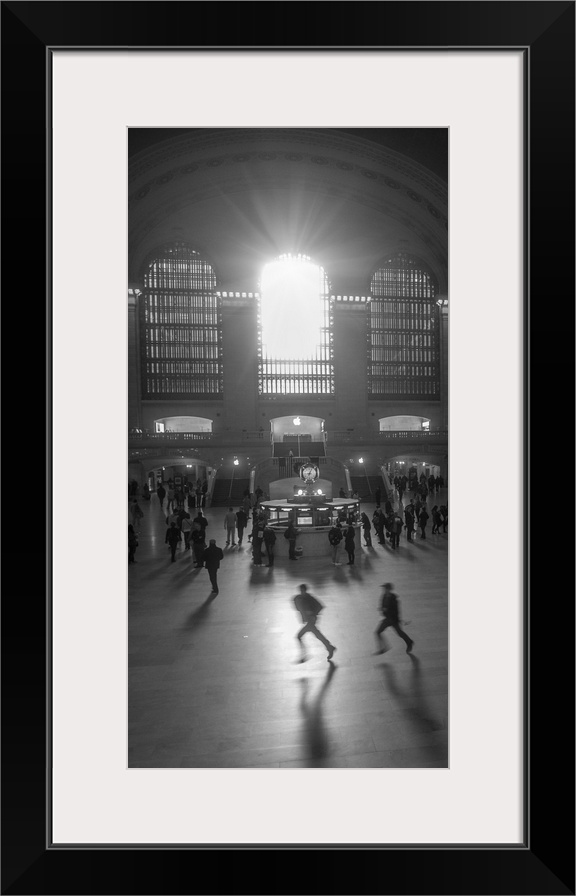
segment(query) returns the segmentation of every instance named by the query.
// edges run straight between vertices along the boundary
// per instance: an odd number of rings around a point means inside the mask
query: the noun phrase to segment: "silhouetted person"
[[[198,568],[203,567],[203,557],[206,546],[205,537],[205,531],[199,523],[194,519],[190,538],[194,557],[194,566]]]
[[[166,532],[165,542],[169,544],[171,553],[171,562],[175,562],[175,556],[177,547],[182,538],[181,531],[177,527],[175,522],[171,522]]]
[[[164,499],[166,496],[166,491],[163,486],[164,485],[160,484],[157,489],[157,494],[160,504],[160,508],[163,509],[163,503]]]
[[[353,525],[349,525],[346,530],[344,538],[345,549],[347,554],[349,558],[348,565],[354,565],[355,549],[355,529]]]
[[[371,523],[369,518],[365,512],[362,512],[361,517],[361,521],[364,539],[365,546],[372,546],[371,533]]]
[[[218,594],[219,592],[217,581],[217,571],[224,556],[222,549],[217,546],[215,539],[211,539],[207,548],[205,549],[203,558],[204,564],[208,571],[210,580],[212,587],[212,593]]]
[[[295,548],[298,531],[295,526],[293,521],[291,519],[285,532],[285,537],[289,543],[289,559],[294,560],[298,559],[296,555]]]
[[[341,498],[345,498],[346,496],[346,495],[343,488],[341,487],[339,491],[339,497]]]
[[[379,507],[381,502],[381,491],[380,487],[377,487],[375,491],[375,502],[377,507]]]
[[[131,563],[137,562],[135,560],[135,552],[138,545],[138,541],[132,524],[128,524],[128,562]]]
[[[304,647],[302,643],[302,638],[307,632],[311,633],[323,643],[328,652],[328,661],[330,661],[336,649],[336,647],[329,642],[316,626],[316,621],[319,614],[322,610],[323,606],[318,599],[308,592],[305,583],[300,586],[300,593],[294,596],[293,600],[296,608],[300,612],[302,620],[305,624],[296,636],[300,644],[302,655],[302,663],[306,658]]]
[[[276,534],[273,528],[266,525],[263,531],[263,537],[268,559],[268,566],[271,567],[274,565],[274,547],[276,540]]]
[[[387,648],[382,645],[382,634],[387,628],[392,627],[405,642],[407,646],[405,651],[409,653],[413,650],[414,641],[400,628],[399,607],[397,595],[392,591],[393,585],[390,583],[384,583],[384,590],[381,601],[381,611],[384,618],[375,632],[377,641],[378,648],[377,653],[384,653]]]
[[[231,541],[232,546],[235,546],[235,537],[236,515],[234,512],[232,507],[229,507],[228,511],[224,519],[224,527],[227,533],[226,542],[227,547]]]
[[[247,517],[245,512],[243,508],[239,508],[236,514],[236,522],[238,538],[238,545],[240,546],[242,543],[244,530],[247,525]]]
[[[425,533],[426,527],[429,517],[427,510],[426,504],[422,504],[418,518],[418,524],[421,531],[421,538],[426,540],[426,535]]]
[[[406,529],[407,531],[407,540],[412,541],[415,528],[414,506],[413,506],[412,502],[409,502],[404,512]]]
[[[329,543],[332,547],[333,564],[339,566],[341,565],[338,559],[343,536],[341,528],[341,524],[337,521],[329,531],[328,536]]]

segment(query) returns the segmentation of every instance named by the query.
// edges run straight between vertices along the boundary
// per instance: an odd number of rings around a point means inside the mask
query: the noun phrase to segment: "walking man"
[[[274,565],[274,547],[276,540],[276,534],[273,528],[267,525],[263,529],[263,537],[268,559],[268,566],[271,567]]]
[[[236,515],[231,507],[230,506],[224,520],[224,527],[227,533],[226,540],[226,546],[230,545],[235,546],[235,537]]]
[[[377,642],[377,653],[381,654],[385,652],[387,647],[383,646],[382,632],[389,627],[393,627],[396,632],[406,643],[406,652],[411,654],[414,642],[400,627],[398,596],[393,592],[393,585],[390,583],[385,583],[381,603],[381,610],[383,619],[375,633]]]
[[[241,546],[243,538],[243,532],[247,525],[247,517],[245,512],[241,506],[236,514],[236,522],[238,538],[238,545]]]
[[[175,522],[171,522],[169,527],[166,532],[165,543],[169,543],[171,554],[171,562],[175,562],[175,556],[178,545],[182,538],[181,530],[177,527]]]
[[[215,539],[210,539],[209,545],[204,552],[204,562],[209,574],[213,594],[218,594],[219,592],[217,580],[217,571],[224,556],[222,549],[217,546]]]
[[[163,508],[163,503],[164,499],[166,496],[166,491],[163,486],[161,482],[157,489],[157,494],[160,504],[161,511]]]
[[[293,600],[296,608],[300,613],[304,625],[297,635],[301,650],[301,660],[303,663],[306,659],[305,651],[302,641],[304,634],[310,632],[323,643],[328,652],[327,660],[330,661],[336,649],[336,647],[329,642],[316,626],[316,620],[323,607],[319,600],[307,591],[307,586],[303,583],[300,587],[300,593],[296,594]]]

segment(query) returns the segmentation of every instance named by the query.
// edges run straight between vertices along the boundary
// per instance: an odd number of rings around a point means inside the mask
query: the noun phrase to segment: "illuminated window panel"
[[[330,395],[334,393],[333,337],[333,318],[329,284],[324,270],[305,256],[285,255],[264,267],[259,297],[259,371],[258,382],[259,394],[265,396],[300,395]]]
[[[433,275],[413,257],[403,253],[398,253],[373,274],[371,285],[372,298],[368,314],[368,395],[375,398],[440,399],[439,315],[435,300],[436,288]]]
[[[216,279],[212,267],[199,254],[181,242],[165,248],[150,264],[146,273],[143,295],[140,304],[140,313],[143,399],[177,399],[219,397],[223,395],[221,301],[216,294]]]

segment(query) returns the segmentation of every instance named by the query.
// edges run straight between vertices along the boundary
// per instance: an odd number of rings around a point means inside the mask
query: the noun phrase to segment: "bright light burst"
[[[321,341],[321,331],[324,321],[324,303],[320,296],[324,290],[324,274],[322,269],[303,256],[282,256],[279,260],[266,265],[263,270],[261,286],[261,312],[262,340],[268,357],[291,359],[312,359],[316,357],[318,347]]]

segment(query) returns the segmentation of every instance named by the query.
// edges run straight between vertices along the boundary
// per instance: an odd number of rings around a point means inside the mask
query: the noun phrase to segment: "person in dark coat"
[[[329,544],[331,545],[332,549],[333,564],[337,566],[341,565],[338,559],[340,550],[340,547],[343,537],[340,521],[336,521],[329,531],[328,536]]]
[[[376,507],[379,507],[381,502],[381,491],[380,487],[377,487],[375,491],[375,499]]]
[[[372,519],[377,535],[379,544],[385,544],[384,527],[384,522],[385,518],[383,513],[381,509],[376,509]]]
[[[236,523],[238,538],[238,543],[239,547],[242,543],[243,537],[243,532],[247,525],[247,517],[243,507],[240,507],[236,514]]]
[[[394,628],[399,637],[403,639],[406,644],[406,652],[409,653],[413,650],[414,641],[404,632],[400,626],[399,607],[397,595],[393,591],[393,586],[390,582],[383,585],[384,590],[381,601],[381,611],[384,618],[375,632],[377,643],[377,653],[381,654],[385,652],[387,648],[383,644],[382,633],[389,627]]]
[[[413,538],[413,533],[415,529],[415,523],[414,506],[411,501],[407,505],[404,512],[406,529],[407,531],[407,540],[412,542]]]
[[[262,566],[262,549],[264,546],[264,531],[266,524],[265,519],[258,515],[255,520],[252,532],[252,548],[253,564],[256,566]]]
[[[393,514],[390,528],[391,534],[391,545],[393,549],[399,547],[400,540],[400,536],[402,529],[403,524],[399,513]]]
[[[175,522],[171,522],[166,532],[165,543],[169,543],[171,554],[171,562],[175,562],[175,555],[178,544],[182,539],[182,535],[180,529],[178,529]]]
[[[421,531],[421,538],[426,539],[425,531],[429,516],[425,502],[421,507],[418,519],[418,525]]]
[[[369,518],[365,512],[362,512],[361,516],[361,520],[363,532],[365,546],[372,546],[371,533],[371,523]]]
[[[355,547],[355,529],[353,525],[349,525],[345,531],[344,540],[344,546],[349,558],[348,565],[354,565]]]
[[[216,545],[215,539],[210,539],[209,546],[205,549],[203,558],[205,567],[208,571],[213,594],[218,594],[219,590],[217,580],[217,571],[224,556],[223,550]]]
[[[156,491],[160,504],[160,508],[163,509],[163,503],[164,499],[166,496],[166,491],[164,488],[162,484],[160,484],[157,489]]]
[[[206,546],[205,537],[205,531],[199,523],[194,519],[190,537],[194,558],[194,566],[198,568],[203,567],[203,557]]]
[[[301,661],[304,662],[306,658],[305,650],[302,641],[304,634],[310,632],[323,643],[328,652],[327,660],[330,661],[336,649],[336,647],[329,642],[316,626],[316,621],[319,614],[323,610],[323,605],[311,594],[307,590],[307,586],[303,584],[299,586],[301,591],[292,599],[296,608],[301,616],[304,626],[296,636],[300,644],[301,652]]]
[[[445,534],[447,530],[448,518],[448,505],[441,505],[439,510],[441,516],[443,531]]]
[[[132,524],[128,524],[128,562],[131,563],[137,562],[135,560],[135,552],[138,545],[138,541]]]
[[[431,510],[432,520],[432,534],[439,534],[440,530],[439,528],[442,523],[442,519],[437,505],[434,505]]]
[[[285,536],[289,542],[289,559],[294,560],[298,559],[295,552],[296,540],[298,535],[298,531],[294,525],[294,521],[290,520],[287,528],[285,534]]]
[[[265,525],[263,532],[263,538],[268,560],[268,566],[271,567],[274,565],[274,547],[276,540],[276,534],[273,528],[267,525]]]

